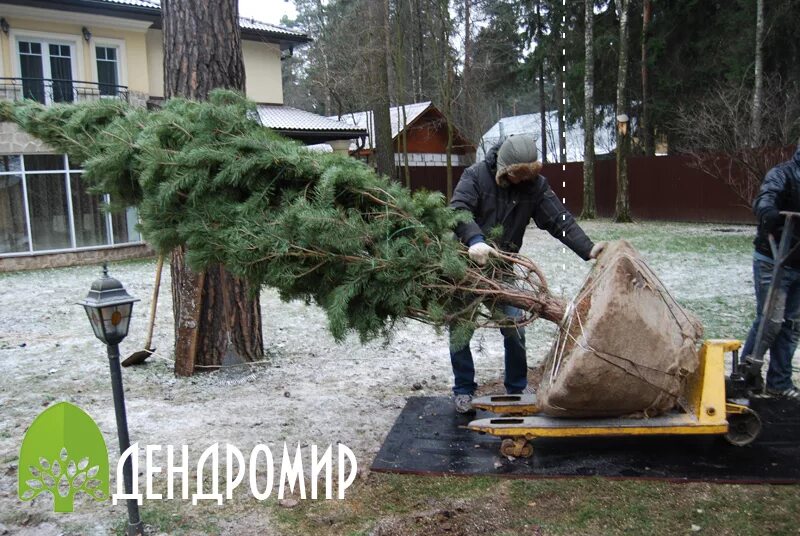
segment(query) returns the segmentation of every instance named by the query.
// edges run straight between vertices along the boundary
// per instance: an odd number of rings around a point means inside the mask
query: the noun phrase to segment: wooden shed
[[[412,189],[424,188],[430,190],[438,190],[446,194],[448,127],[447,118],[430,102],[422,102],[389,108],[398,179],[404,180],[406,161],[408,166]],[[331,118],[367,129],[367,137],[352,140],[350,147],[350,155],[370,161],[375,149],[371,134],[374,130],[374,119],[371,111],[342,114]],[[464,169],[475,161],[476,146],[454,128],[452,149],[450,156],[454,186]]]

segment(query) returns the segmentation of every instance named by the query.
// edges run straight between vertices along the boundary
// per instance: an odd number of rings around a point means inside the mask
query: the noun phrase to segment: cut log
[[[559,335],[546,360],[538,397],[542,410],[548,415],[568,417],[611,416],[638,414],[653,416],[672,409],[680,401],[688,376],[695,372],[699,364],[697,347],[702,335],[702,327],[698,320],[678,304],[633,247],[627,241],[617,241],[609,244],[591,271],[580,292],[570,305],[559,330]]]

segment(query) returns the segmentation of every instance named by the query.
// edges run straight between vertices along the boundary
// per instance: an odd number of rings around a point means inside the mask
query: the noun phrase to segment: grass
[[[455,500],[474,500],[488,495],[498,482],[495,477],[419,477],[411,476],[371,474],[366,480],[353,487],[354,493],[344,501],[301,502],[297,508],[287,509],[275,505],[274,514],[284,530],[293,534],[309,534],[320,533],[324,529],[326,534],[363,534],[382,517],[409,514],[424,510],[434,503]]]
[[[624,224],[611,224],[604,219],[580,223],[595,241],[625,239],[632,243],[635,247],[643,252],[674,253],[682,254],[693,253],[712,253],[716,252],[742,254],[748,256],[752,253],[752,240],[755,234],[755,227],[749,226],[718,224],[689,224],[665,222],[655,222]]]
[[[748,332],[755,316],[754,296],[728,296],[724,298],[718,297],[705,299],[687,300],[681,300],[682,305],[693,312],[702,321],[705,331],[705,338],[727,338],[738,337],[743,338]]]
[[[757,486],[631,481],[614,481],[597,478],[546,480],[510,480],[488,477],[432,477],[373,474],[353,488],[346,501],[305,502],[293,509],[274,508],[282,534],[327,534],[334,535],[389,534],[408,535],[469,534],[473,532],[453,532],[454,527],[472,527],[474,533],[567,535],[574,534],[666,534],[691,533],[693,524],[706,534],[756,535],[761,534],[796,534],[800,515],[800,488],[791,486]]]
[[[165,533],[176,536],[200,534],[220,534],[220,529],[215,515],[205,508],[200,516],[194,509],[187,509],[185,503],[178,501],[165,501],[148,501],[140,507],[140,517],[145,526],[146,533],[151,534]],[[124,536],[127,525],[127,517],[121,516],[113,530],[113,534]]]

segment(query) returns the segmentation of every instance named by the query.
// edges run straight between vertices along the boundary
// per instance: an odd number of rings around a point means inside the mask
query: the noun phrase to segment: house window
[[[31,40],[19,40],[18,45],[19,63],[23,89],[23,97],[32,99],[42,103],[61,102],[72,102],[74,98],[73,75],[73,48],[72,44],[53,43]]]
[[[105,196],[89,193],[80,173],[70,173],[70,185],[75,234],[75,247],[83,247],[98,246],[108,244],[109,235],[108,230],[108,219],[102,208]]]
[[[25,155],[0,156],[0,255],[76,249],[140,242],[142,238],[135,228],[138,221],[137,211],[133,208],[121,213],[107,214],[102,207],[110,201],[109,196],[90,193],[83,179],[82,171],[79,166],[71,165],[65,155]]]
[[[119,83],[119,49],[115,46],[96,46],[97,71],[100,95],[107,96],[117,96]]]
[[[51,155],[25,155],[24,162],[27,171],[25,178],[26,182],[32,246],[34,251],[66,249],[71,247],[69,211],[67,187],[64,173],[57,171],[39,171],[44,167],[49,167],[47,160],[51,159]]]
[[[19,156],[0,156],[0,182],[0,254],[7,253],[25,252],[29,250],[23,188],[23,179],[21,173],[21,160]]]

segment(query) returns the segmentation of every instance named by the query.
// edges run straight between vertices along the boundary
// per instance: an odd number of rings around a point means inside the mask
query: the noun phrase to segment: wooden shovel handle
[[[157,304],[159,293],[162,272],[164,261],[164,254],[160,254],[157,261],[156,274],[153,295],[151,302],[149,323],[146,340],[144,347],[146,350],[150,350],[157,308]]]

